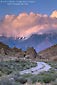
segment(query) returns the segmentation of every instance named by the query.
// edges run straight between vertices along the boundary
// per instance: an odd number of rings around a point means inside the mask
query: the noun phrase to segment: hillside
[[[15,57],[19,56],[17,57],[21,56],[20,57],[24,56],[24,54],[22,50],[23,49],[19,49],[15,47],[11,48],[7,45],[1,42],[0,43],[0,55],[4,56],[2,55],[6,56],[6,55],[10,57],[11,56],[17,56]]]
[[[7,45],[6,45],[1,42],[0,43],[0,55],[9,57],[13,57],[12,56],[20,58],[24,58],[24,57],[28,59],[33,59],[40,60],[38,59],[49,60],[55,60],[53,61],[57,60],[57,44],[48,48],[47,49],[42,51],[37,54],[36,50],[32,47],[28,47],[26,50],[26,51],[21,50],[23,49],[17,48],[15,47],[11,48]]]
[[[0,50],[1,48],[8,49],[9,49],[9,46],[1,42],[0,43]]]
[[[37,54],[36,50],[32,47],[28,47],[26,51],[23,51],[22,49],[14,47],[12,48],[5,44],[1,42],[0,43],[0,55],[2,56],[13,57],[14,56],[15,57],[22,58],[26,57],[24,58],[32,58],[32,59],[36,58]]]
[[[10,50],[9,46],[1,42],[0,43],[0,54],[5,55],[3,54],[7,55],[11,49]]]
[[[57,44],[55,45],[50,47],[45,50],[42,51],[38,53],[41,57],[43,59],[53,60],[57,60]]]

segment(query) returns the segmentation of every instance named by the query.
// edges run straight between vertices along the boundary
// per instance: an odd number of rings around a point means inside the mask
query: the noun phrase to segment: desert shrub
[[[37,75],[36,77],[35,75],[30,78],[30,79],[32,83],[33,83],[37,82],[37,78],[38,80]]]
[[[55,70],[54,72],[49,71],[51,72],[45,72],[41,74],[38,75],[38,81],[46,83],[50,83],[51,81],[55,81],[55,80],[57,77]]]
[[[46,83],[50,83],[51,81],[55,81],[57,77],[57,73],[53,70],[48,71],[50,72],[44,72],[37,75],[27,75],[23,76],[28,79],[27,80],[31,79],[29,80],[33,83],[38,82]]]
[[[42,80],[44,83],[49,83],[55,79],[49,76],[44,76],[43,75]]]
[[[26,69],[28,69],[32,67],[36,66],[36,63],[28,61],[20,60],[18,60],[18,62],[15,60],[12,60],[8,61],[4,61],[0,62],[0,71],[4,74],[8,75],[15,71],[20,71]]]
[[[11,78],[7,79],[9,78],[5,78],[0,80],[0,85],[23,85],[19,82],[15,82],[14,78],[13,81]]]
[[[53,85],[57,85],[57,79],[53,82],[50,83]]]
[[[0,70],[0,78],[3,74]]]
[[[27,79],[22,77],[18,77],[14,80],[17,82],[21,82],[19,83],[23,84],[27,82]]]
[[[33,75],[29,73],[30,74],[23,74],[22,76],[25,78],[30,78],[32,75],[33,77]]]
[[[13,83],[7,79],[2,80],[0,81],[0,85],[13,85]]]
[[[50,65],[52,65],[50,66],[56,69],[57,69],[57,61],[49,61],[51,62],[46,62]]]
[[[13,78],[14,76],[14,80],[17,80],[20,76],[19,72],[16,73],[15,72]]]
[[[1,69],[1,71],[3,74],[7,74],[8,75],[12,73],[12,70],[4,67],[4,68]]]
[[[8,75],[12,73],[12,70],[8,69],[5,71],[6,72],[4,73]]]

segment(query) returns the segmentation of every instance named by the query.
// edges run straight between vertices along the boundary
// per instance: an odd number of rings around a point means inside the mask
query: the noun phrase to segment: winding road
[[[49,70],[51,67],[51,66],[44,62],[37,62],[37,66],[35,67],[33,67],[29,69],[21,71],[20,72],[21,76],[23,74],[29,74],[27,73],[35,74],[39,74],[40,72],[49,71]]]

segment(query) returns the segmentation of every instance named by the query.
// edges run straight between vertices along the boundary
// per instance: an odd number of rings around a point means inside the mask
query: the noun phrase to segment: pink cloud
[[[57,32],[57,18],[53,18],[53,13],[54,15],[55,16],[56,15],[57,16],[56,12],[55,15],[54,12],[49,16],[45,14],[44,15],[38,14],[36,14],[32,12],[30,14],[24,13],[19,14],[18,16],[14,15],[5,15],[4,20],[1,22],[0,20],[0,35],[4,35],[3,34],[6,36],[10,37],[13,36],[11,37],[16,37],[20,36],[18,37],[25,36],[26,37],[31,35],[35,33],[44,33],[50,30],[56,30]]]

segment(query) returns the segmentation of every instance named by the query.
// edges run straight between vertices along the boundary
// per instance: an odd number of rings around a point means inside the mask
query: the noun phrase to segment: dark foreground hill
[[[57,60],[57,43],[56,45],[49,47],[49,48],[38,53],[41,57],[43,59],[53,60]]]

